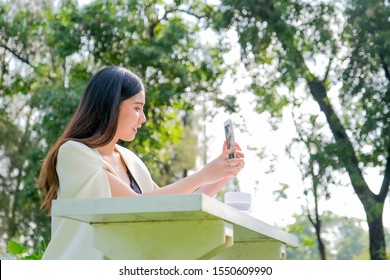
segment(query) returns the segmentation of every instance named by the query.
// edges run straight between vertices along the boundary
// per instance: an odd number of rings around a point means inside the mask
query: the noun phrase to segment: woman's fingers
[[[239,144],[235,142],[234,145],[236,149],[237,150],[241,150],[241,148]]]
[[[226,159],[227,158],[229,154],[233,153],[235,154],[235,158],[244,158],[244,154],[241,150],[237,150],[234,146],[234,148],[228,149],[223,151],[220,157],[223,159]]]
[[[233,146],[232,148],[224,150],[221,155],[221,158],[224,159],[230,154],[235,152],[235,148]]]
[[[244,153],[242,151],[236,150],[235,149],[235,154],[237,158],[244,158]]]
[[[227,140],[225,140],[223,144],[223,151],[227,149]]]
[[[228,159],[226,165],[224,166],[230,166],[237,167],[240,171],[244,166],[244,162],[243,158],[235,158],[231,159]]]

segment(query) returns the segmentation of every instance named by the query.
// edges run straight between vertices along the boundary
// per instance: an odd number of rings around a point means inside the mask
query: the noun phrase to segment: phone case
[[[233,125],[232,121],[229,119],[225,121],[224,124],[225,137],[227,141],[227,145],[228,149],[232,148],[234,145],[235,139],[234,141]],[[231,158],[235,158],[234,153],[230,153],[228,157]]]

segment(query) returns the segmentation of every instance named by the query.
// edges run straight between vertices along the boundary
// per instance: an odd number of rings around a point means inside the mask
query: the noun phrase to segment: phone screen
[[[229,149],[233,147],[234,145],[235,139],[234,141],[233,124],[232,122],[229,118],[228,120],[224,122],[224,125],[225,137],[227,141],[227,148]],[[231,158],[235,158],[234,153],[230,153],[228,157]]]

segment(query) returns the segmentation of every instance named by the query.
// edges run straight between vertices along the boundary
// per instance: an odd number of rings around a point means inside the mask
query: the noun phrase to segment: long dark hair
[[[101,69],[93,76],[88,84],[77,109],[63,133],[52,147],[42,164],[40,173],[37,182],[37,186],[45,190],[45,196],[42,201],[41,208],[50,211],[52,200],[56,198],[59,186],[59,181],[56,169],[58,151],[61,145],[67,141],[71,140],[75,140],[84,144],[92,148],[103,146],[109,143],[114,137],[117,127],[120,103],[129,98],[144,90],[144,86],[139,77],[129,70],[118,66],[112,66]]]

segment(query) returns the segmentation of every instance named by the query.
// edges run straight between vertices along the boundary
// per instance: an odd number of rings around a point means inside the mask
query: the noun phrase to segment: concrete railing
[[[135,259],[139,260],[162,259],[188,259],[286,259],[286,246],[298,247],[298,241],[297,237],[279,229],[231,207],[217,200],[201,194],[183,195],[145,196],[78,200],[57,200],[53,202],[52,215],[76,220],[91,224],[94,231],[94,245],[99,250],[109,259]]]

